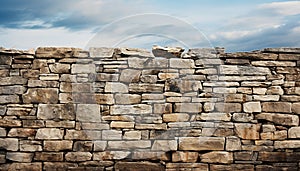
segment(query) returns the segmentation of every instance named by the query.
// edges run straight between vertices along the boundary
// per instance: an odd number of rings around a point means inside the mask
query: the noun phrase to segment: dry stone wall
[[[153,49],[153,54],[142,49],[124,48],[91,48],[89,52],[74,48],[59,48],[43,47],[33,51],[25,51],[0,49],[0,170],[29,170],[33,171],[46,170],[91,170],[142,171],[209,170],[243,170],[248,171],[259,170],[300,170],[300,128],[299,124],[300,104],[300,48],[270,48],[259,51],[247,52],[225,53],[223,48],[209,49],[191,49],[183,55],[180,48]]]

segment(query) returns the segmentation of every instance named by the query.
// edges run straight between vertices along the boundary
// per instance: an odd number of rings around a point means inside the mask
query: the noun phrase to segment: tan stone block
[[[119,160],[128,158],[131,153],[132,152],[126,151],[106,151],[104,152],[97,152],[93,153],[93,160],[99,161],[108,160]]]
[[[123,139],[133,140],[137,140],[141,139],[141,131],[126,131],[124,134]]]
[[[125,129],[128,128],[126,129],[134,128],[134,124],[136,123],[132,122],[124,122],[116,121],[112,121],[110,125],[111,128],[124,129]]]
[[[182,113],[180,112],[185,113],[198,113],[202,111],[202,107],[201,103],[175,103],[175,112]]]
[[[58,89],[54,88],[29,88],[25,94],[23,94],[22,98],[24,103],[51,103],[53,104],[58,103]]]
[[[38,128],[35,138],[38,139],[62,139],[64,134],[64,130],[63,129],[53,128],[40,128],[39,130]]]
[[[141,73],[141,70],[127,69],[125,69],[121,71],[120,80],[120,82],[130,83],[134,83],[139,82],[140,77]]]
[[[232,112],[241,112],[242,108],[241,104],[237,103],[216,103],[215,106],[216,111],[221,112],[231,113]]]
[[[68,161],[76,162],[85,161],[91,160],[92,156],[93,155],[89,152],[67,152],[65,156],[65,159]]]
[[[262,103],[262,111],[267,112],[276,112],[289,113],[293,112],[291,110],[291,105],[292,107],[291,103],[285,102],[266,102]]]
[[[276,124],[283,125],[294,126],[298,126],[299,124],[299,117],[296,115],[282,114],[266,113],[261,113],[256,115],[255,114],[256,119],[261,120],[266,120],[272,122]]]
[[[260,125],[245,123],[235,123],[234,125],[234,129],[238,137],[242,138],[243,139],[248,139],[252,140],[259,139],[259,135]]]
[[[241,142],[240,138],[233,136],[229,136],[231,137],[226,137],[226,148],[225,146],[226,151],[237,151],[241,150]]]
[[[279,149],[294,148],[300,148],[300,140],[285,140],[283,141],[275,141],[274,143],[274,147],[275,149]]]
[[[182,122],[189,121],[190,117],[190,115],[189,114],[181,113],[173,113],[171,114],[164,114],[163,117],[163,121],[166,122]]]
[[[295,114],[300,114],[300,103],[293,103],[292,106],[292,112],[297,113]]]
[[[250,113],[261,112],[261,106],[260,102],[247,102],[243,104],[243,108],[244,112]]]
[[[116,100],[115,104],[139,104],[141,101],[141,95],[133,94],[116,94],[115,97],[115,102]]]
[[[140,159],[147,160],[155,160],[153,161],[157,160],[168,161],[170,160],[170,156],[165,152],[160,152],[144,151],[134,151],[132,155],[132,159],[135,160],[142,160]]]
[[[11,137],[34,137],[36,133],[36,130],[35,129],[25,128],[12,128],[8,133],[8,135],[6,136]]]
[[[67,140],[62,140],[58,141],[44,141],[44,150],[47,151],[57,151],[72,150],[73,141]]]
[[[177,152],[173,152],[172,155],[172,162],[186,162],[184,163],[188,162],[195,163],[197,161],[199,154],[198,152],[191,152],[179,151],[175,151]]]
[[[289,129],[288,132],[288,138],[300,138],[300,127],[293,127]]]
[[[107,149],[116,150],[122,150],[135,149],[133,150],[140,149],[149,149],[151,146],[151,141],[149,140],[139,140],[137,141],[108,141],[108,145]]]
[[[177,140],[154,140],[151,150],[154,151],[166,151],[164,152],[171,151],[176,151],[177,149]]]
[[[229,113],[201,113],[197,115],[196,118],[198,120],[214,121],[230,121],[231,119],[231,114]]]
[[[34,158],[34,160],[39,161],[63,161],[64,156],[63,152],[36,152]]]
[[[219,151],[212,151],[214,152],[210,152],[200,155],[201,162],[214,163],[222,163],[226,164],[233,163],[233,154],[231,152]]]
[[[179,150],[183,150],[198,151],[217,150],[224,150],[225,140],[225,138],[219,137],[181,137],[183,138],[179,138]]]
[[[137,170],[146,170],[161,171],[165,171],[164,166],[158,163],[142,162],[117,162],[115,166],[115,171],[119,171],[130,170],[132,171]]]
[[[32,153],[16,152],[7,152],[6,155],[6,159],[7,159],[14,162],[22,162],[26,163],[28,162],[32,162],[32,161],[34,154]]]
[[[266,94],[271,95],[283,95],[284,93],[283,88],[282,90],[281,86],[272,86],[268,88],[266,92]]]

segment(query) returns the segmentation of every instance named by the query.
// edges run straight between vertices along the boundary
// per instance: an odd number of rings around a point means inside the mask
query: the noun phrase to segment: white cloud
[[[261,9],[274,10],[274,12],[275,12],[282,15],[295,15],[300,14],[300,1],[287,1],[283,2],[275,2],[263,4],[259,6]]]

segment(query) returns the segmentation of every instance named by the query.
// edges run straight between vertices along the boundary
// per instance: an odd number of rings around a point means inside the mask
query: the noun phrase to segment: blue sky
[[[27,49],[36,48],[40,46],[68,46],[86,48],[93,46],[123,46],[149,48],[154,44],[165,46],[183,46],[187,48],[224,46],[228,51],[248,51],[270,47],[300,47],[300,1],[264,0],[188,0],[183,1],[175,0],[66,0],[2,0],[0,8],[0,46],[7,48]]]

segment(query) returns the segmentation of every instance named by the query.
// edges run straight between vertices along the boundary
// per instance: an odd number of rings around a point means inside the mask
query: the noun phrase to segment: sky
[[[225,47],[226,51],[248,51],[257,50],[269,47],[300,47],[300,1],[263,0],[151,0],[30,0],[2,0],[0,8],[0,47],[28,50],[42,46],[76,47],[86,49],[90,47],[134,47],[151,49],[152,45],[169,46],[181,46],[186,48],[209,47]]]

